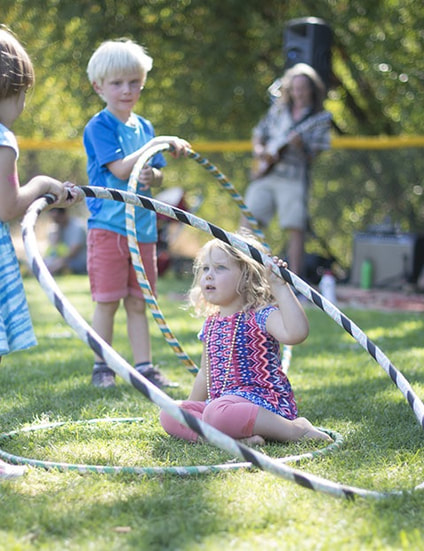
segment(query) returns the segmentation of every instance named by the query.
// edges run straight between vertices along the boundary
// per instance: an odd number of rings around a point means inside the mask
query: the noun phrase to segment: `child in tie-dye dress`
[[[46,176],[36,176],[24,186],[20,188],[17,169],[18,148],[15,136],[10,129],[15,120],[20,116],[25,104],[25,93],[34,83],[33,67],[26,52],[10,31],[0,27],[0,203],[0,362],[2,356],[14,351],[28,348],[35,345],[36,341],[30,317],[17,259],[10,235],[9,222],[14,219],[23,215],[30,204],[37,198],[47,193],[53,194],[57,199],[54,206],[68,206],[83,198],[83,194],[70,184],[66,186],[60,182]],[[24,473],[24,467],[7,464],[0,460],[0,478],[13,478]]]
[[[272,272],[272,263],[265,267],[243,253],[215,238],[204,245],[196,259],[194,282],[189,294],[196,313],[208,316],[199,335],[203,345],[201,367],[197,375],[189,399],[181,403],[181,407],[198,418],[235,439],[243,439],[249,444],[262,444],[265,440],[290,441],[305,439],[332,440],[327,434],[314,427],[306,418],[298,417],[297,408],[290,382],[281,367],[280,344],[293,345],[301,342],[308,336],[309,326],[303,308],[286,282]],[[180,423],[165,411],[161,411],[161,424],[170,435],[196,442],[199,436],[196,432]],[[286,265],[275,256],[273,260],[278,266]],[[256,248],[260,248],[260,244],[248,239]]]

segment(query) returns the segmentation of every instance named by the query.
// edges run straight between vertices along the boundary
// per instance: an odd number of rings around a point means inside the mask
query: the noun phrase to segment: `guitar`
[[[332,118],[332,114],[328,112],[321,112],[314,115],[310,116],[289,128],[285,134],[278,139],[270,140],[267,144],[264,151],[256,160],[256,166],[252,173],[252,177],[255,179],[267,175],[274,166],[280,159],[284,151],[287,147],[289,143],[288,136],[293,132],[300,134],[317,126],[327,124]]]

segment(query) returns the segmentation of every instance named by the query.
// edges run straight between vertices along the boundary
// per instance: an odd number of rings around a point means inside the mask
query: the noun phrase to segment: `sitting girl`
[[[217,239],[213,239],[203,246],[195,261],[195,275],[190,294],[190,301],[198,315],[203,314],[207,316],[199,336],[203,344],[201,367],[196,377],[189,399],[181,403],[182,408],[196,417],[235,439],[242,439],[248,444],[257,445],[269,440],[285,442],[305,439],[332,440],[327,434],[314,427],[306,418],[298,417],[297,407],[290,383],[281,368],[280,344],[294,345],[305,340],[309,331],[309,325],[302,307],[287,283],[272,272],[272,265],[265,267],[243,253]],[[199,435],[162,410],[160,416],[161,424],[169,435],[191,441],[198,441]],[[278,266],[287,266],[275,256],[273,260]],[[261,247],[255,242],[250,240],[257,249]]]

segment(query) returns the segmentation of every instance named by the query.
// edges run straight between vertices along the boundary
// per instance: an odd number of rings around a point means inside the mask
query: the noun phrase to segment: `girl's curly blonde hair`
[[[213,249],[220,249],[233,259],[238,265],[241,271],[241,275],[237,291],[243,299],[243,311],[247,311],[260,308],[269,305],[275,301],[266,277],[265,267],[246,254],[218,239],[212,239],[205,244],[200,250],[194,262],[193,268],[194,276],[192,285],[188,293],[188,301],[197,316],[207,316],[217,312],[219,310],[219,306],[211,304],[205,300],[201,292],[200,283],[204,261],[210,254]],[[262,244],[248,233],[244,231],[239,233],[238,236],[251,245],[265,254],[268,254]]]

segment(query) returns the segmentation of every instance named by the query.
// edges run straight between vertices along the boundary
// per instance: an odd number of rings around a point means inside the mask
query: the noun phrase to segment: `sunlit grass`
[[[424,549],[422,526],[424,507],[421,493],[412,490],[424,480],[423,433],[408,403],[385,372],[356,341],[318,309],[306,308],[312,331],[306,342],[295,348],[289,373],[301,413],[316,424],[339,432],[344,437],[344,446],[332,454],[294,465],[298,469],[337,482],[377,491],[411,490],[411,494],[378,501],[358,498],[352,503],[311,491],[266,472],[255,469],[182,477],[170,473],[158,476],[81,474],[31,468],[21,480],[0,483],[0,549],[143,550],[180,550],[369,549]],[[46,461],[130,467],[163,467],[211,465],[240,460],[209,444],[195,445],[170,439],[160,427],[157,407],[119,377],[115,388],[104,391],[90,386],[93,353],[62,319],[32,276],[25,280],[39,346],[4,358],[0,368],[0,384],[3,391],[0,421],[3,432],[19,430],[13,437],[0,442],[0,447],[11,454]],[[422,370],[424,317],[419,313],[351,311],[346,312],[407,378],[418,396],[423,396],[424,375]],[[200,361],[201,346],[196,337],[201,321],[192,317],[180,300],[188,288],[190,278],[178,280],[170,275],[159,281],[159,303],[172,330],[195,363]],[[187,397],[194,377],[184,368],[152,320],[151,327],[154,360],[180,387],[168,392],[174,400]],[[93,309],[86,277],[58,277],[59,287],[89,324]],[[274,458],[298,454],[323,447],[309,442],[286,445],[269,443],[259,450]],[[113,348],[131,362],[123,310],[118,312]],[[18,429],[60,422],[60,427],[24,432]],[[141,419],[130,423],[106,422],[114,418]]]

